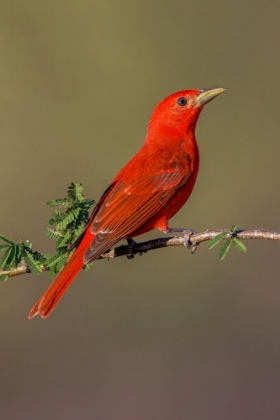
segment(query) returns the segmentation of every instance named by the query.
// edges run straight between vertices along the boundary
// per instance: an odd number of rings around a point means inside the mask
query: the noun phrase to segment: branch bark
[[[184,245],[184,236],[174,236],[172,237],[165,237],[137,243],[134,244],[131,253],[131,248],[127,245],[119,246],[103,254],[99,259],[113,259],[122,256],[126,256],[132,258],[137,254],[141,254],[153,250],[167,247]],[[233,236],[241,240],[254,239],[262,239],[280,241],[280,232],[264,230],[263,229],[247,230],[238,230],[232,233],[227,229],[223,229],[219,230],[209,230],[199,233],[191,234],[189,239],[191,252],[195,251],[200,243],[210,240],[219,234],[225,232],[229,233],[224,239],[229,238]],[[30,273],[29,268],[24,264],[22,264],[16,268],[10,271],[4,271],[0,269],[0,275],[7,274],[11,277],[23,274]],[[42,271],[47,271],[48,267],[42,266]]]

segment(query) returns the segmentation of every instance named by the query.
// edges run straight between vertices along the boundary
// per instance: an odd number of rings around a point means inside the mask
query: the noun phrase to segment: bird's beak
[[[216,87],[214,88],[208,88],[201,90],[200,89],[200,94],[197,96],[196,101],[196,102],[198,106],[202,106],[206,104],[220,94],[225,91],[225,89],[221,87]]]

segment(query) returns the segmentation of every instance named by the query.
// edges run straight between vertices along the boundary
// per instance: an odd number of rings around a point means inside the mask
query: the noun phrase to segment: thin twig
[[[99,257],[99,259],[111,259],[123,256],[133,256],[137,254],[145,253],[152,250],[174,246],[180,246],[184,245],[184,236],[174,236],[172,237],[167,237],[155,239],[143,242],[135,243],[131,253],[131,248],[127,245],[120,246],[108,251]],[[228,232],[228,235],[224,239],[234,236],[241,240],[248,239],[265,239],[269,240],[280,241],[280,232],[256,229],[254,230],[238,230],[232,234],[228,229],[222,229],[220,230],[208,230],[204,232],[192,234],[189,239],[192,249],[195,250],[198,244],[202,242],[209,241],[217,235],[224,232]],[[0,270],[0,275],[7,274],[11,277],[23,274],[30,273],[30,269],[24,264],[20,264],[17,268],[10,271],[6,271]],[[47,271],[49,269],[45,266],[41,266],[43,271]]]

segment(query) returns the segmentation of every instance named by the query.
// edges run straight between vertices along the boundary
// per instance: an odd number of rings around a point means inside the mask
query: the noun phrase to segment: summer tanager
[[[195,128],[202,107],[225,90],[221,88],[209,88],[201,90],[185,90],[172,94],[160,102],[153,111],[148,127],[144,144],[134,157],[120,170],[102,196],[93,211],[89,222],[68,262],[31,310],[29,316],[30,320],[37,314],[44,318],[50,314],[83,266],[95,260],[121,240],[125,238],[129,240],[136,236],[157,228],[166,233],[172,231],[183,231],[183,229],[169,229],[168,222],[186,202],[193,189],[199,169],[199,152],[195,136]]]

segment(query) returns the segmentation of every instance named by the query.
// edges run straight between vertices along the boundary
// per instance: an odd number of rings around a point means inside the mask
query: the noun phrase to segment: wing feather
[[[117,182],[109,192],[108,196],[104,198],[102,204],[94,214],[91,229],[95,236],[93,242],[86,252],[84,259],[85,263],[92,261],[121,240],[137,229],[158,212],[170,199],[179,188],[187,183],[191,174],[190,165],[186,165],[183,171],[178,171],[178,166],[175,170],[174,164],[165,169],[165,172],[145,176],[144,172],[142,176],[128,182],[124,180]]]

